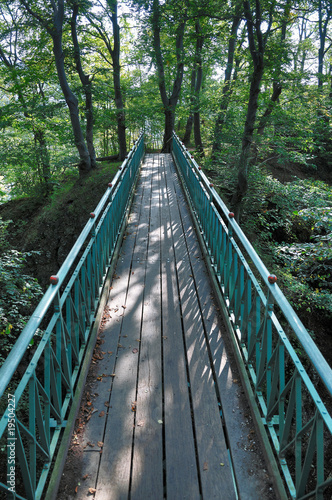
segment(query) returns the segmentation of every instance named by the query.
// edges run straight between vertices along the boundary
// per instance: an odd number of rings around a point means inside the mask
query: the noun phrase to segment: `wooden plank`
[[[105,329],[105,336],[117,332],[118,342],[108,405],[108,415],[102,441],[104,445],[99,467],[97,490],[98,500],[127,498],[130,487],[133,428],[135,419],[134,404],[136,400],[136,391],[139,343],[142,315],[142,302],[145,278],[145,266],[137,261],[137,257],[142,252],[146,252],[147,243],[145,237],[147,233],[146,226],[147,215],[144,209],[145,205],[148,201],[149,193],[145,185],[147,175],[143,175],[138,187],[139,204],[137,204],[136,215],[131,218],[130,228],[133,238],[128,238],[128,243],[124,247],[123,257],[119,262],[109,303],[109,308],[114,323]],[[127,283],[122,277],[129,273],[129,279]]]
[[[162,362],[161,349],[161,301],[160,278],[160,262],[158,261],[147,265],[143,312],[142,335],[140,345],[139,374],[138,382],[135,427],[131,496],[132,500],[139,500],[153,498],[163,498],[163,461],[162,404],[163,400],[161,366]]]
[[[143,306],[142,332],[140,346],[138,383],[137,390],[137,400],[135,424],[131,491],[131,500],[139,500],[151,498],[163,498],[163,435],[161,422],[162,418],[162,401],[163,397],[161,367],[162,363],[161,346],[161,300],[160,277],[160,211],[158,162],[154,161],[152,167],[148,247],[148,261],[146,265],[145,287],[144,291]]]
[[[259,498],[271,498],[272,492],[272,483],[267,471],[267,467],[255,431],[248,403],[243,397],[244,393],[230,344],[227,337],[227,332],[215,303],[212,289],[206,267],[201,257],[201,251],[194,231],[190,213],[188,211],[184,196],[178,192],[178,197],[180,211],[188,247],[194,250],[190,254],[191,271],[197,284],[198,298],[202,312],[202,316],[209,343],[209,348],[213,362],[217,385],[220,396],[223,416],[227,430],[227,434],[235,477],[240,498],[255,500]]]
[[[161,283],[162,299],[163,366],[164,388],[164,416],[163,421],[165,438],[166,474],[166,488],[167,498],[172,499],[178,498],[199,499],[201,495],[197,467],[193,429],[191,423],[191,412],[188,389],[188,382],[186,374],[181,316],[180,311],[175,269],[171,222],[169,218],[168,189],[165,169],[165,156],[160,155],[161,165],[161,199],[162,233],[161,249],[162,265],[162,279]]]
[[[175,254],[176,266],[180,295],[183,326],[185,334],[186,350],[194,419],[203,498],[220,498],[220,492],[223,491],[223,498],[232,500],[236,498],[228,452],[220,414],[220,409],[214,385],[214,381],[206,344],[205,333],[200,306],[196,292],[196,288],[189,260],[189,255],[186,243],[184,230],[178,204],[180,187],[175,175],[170,171],[170,181],[173,180],[172,192],[174,192],[173,202],[170,206],[170,216],[172,221],[176,221],[174,235],[174,240],[178,243],[175,247]]]
[[[141,216],[141,204],[139,203],[143,194],[142,184],[139,184],[135,199],[136,203],[130,216],[127,231],[127,235],[123,242],[111,286],[108,302],[105,309],[102,331],[99,334],[101,342],[100,349],[102,358],[98,360],[98,371],[96,380],[91,392],[93,408],[90,420],[86,423],[83,438],[82,445],[85,449],[89,448],[88,443],[96,443],[103,440],[108,412],[108,407],[104,404],[109,401],[113,380],[113,376],[118,354],[122,324],[122,319],[124,311],[122,305],[126,304],[127,293],[130,276],[130,271],[133,254],[136,242],[136,233],[133,229],[137,224]],[[91,472],[90,470],[85,473]]]
[[[128,292],[122,324],[121,334],[111,395],[109,403],[109,411],[104,438],[104,446],[100,464],[97,488],[97,495],[99,500],[110,499],[120,499],[128,497],[130,482],[133,430],[135,413],[131,408],[136,399],[136,389],[139,339],[141,326],[143,286],[145,273],[145,267],[138,263],[133,263]]]

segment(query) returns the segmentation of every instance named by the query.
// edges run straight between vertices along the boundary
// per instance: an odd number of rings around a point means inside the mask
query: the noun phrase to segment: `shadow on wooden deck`
[[[256,499],[273,500],[275,496],[245,398],[222,320],[216,307],[201,252],[170,155],[147,155],[140,177],[127,230],[114,276],[85,395],[57,497],[62,499],[94,497],[98,500],[115,499],[159,500],[196,499]]]

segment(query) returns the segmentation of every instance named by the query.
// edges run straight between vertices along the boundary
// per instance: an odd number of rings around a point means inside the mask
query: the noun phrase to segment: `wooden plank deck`
[[[171,156],[161,155],[147,155],[141,173],[126,234],[112,284],[87,387],[57,499],[82,499],[92,495],[98,500],[129,499],[136,500],[219,499],[272,500],[275,496],[255,431],[226,336],[226,331],[215,305],[205,266]],[[77,481],[68,480],[75,474]]]

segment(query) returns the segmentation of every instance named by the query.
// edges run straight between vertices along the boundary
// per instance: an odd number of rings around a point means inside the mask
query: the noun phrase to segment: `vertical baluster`
[[[72,359],[73,355],[72,350],[72,328],[71,307],[71,299],[70,292],[68,292],[65,303],[65,317],[64,319],[66,327],[68,333],[66,350],[67,348],[67,361],[70,375],[71,373],[72,375]],[[72,385],[72,381],[70,377],[70,382]]]
[[[255,371],[257,375],[257,373],[260,360],[260,344],[259,333],[261,322],[261,316],[260,318],[261,310],[261,302],[260,298],[258,294],[256,294],[254,306],[253,326],[254,332],[255,330],[256,348],[256,366]]]
[[[49,450],[50,446],[50,412],[51,392],[50,361],[51,352],[50,351],[50,336],[46,342],[44,353],[44,388],[46,395],[44,399],[44,412],[45,432]]]
[[[316,484],[318,485],[324,483],[324,424],[323,420],[317,411],[316,424],[316,448],[317,452],[316,461]],[[323,491],[318,489],[316,497],[317,500],[323,500],[324,496]]]
[[[36,464],[37,460],[36,445],[36,411],[35,404],[36,406],[35,395],[35,370],[30,377],[29,382],[29,431],[31,435],[28,437],[29,445],[29,466],[30,480],[32,484],[33,492],[36,488]]]
[[[285,349],[284,345],[280,340],[278,350],[279,357],[278,355],[279,369],[279,394],[278,403],[279,425],[279,436],[283,434],[284,430],[285,408],[285,397],[283,394],[285,387]]]
[[[301,479],[302,471],[302,437],[298,434],[302,429],[302,380],[300,376],[296,372],[295,379],[295,435],[295,474],[296,490],[298,491]]]
[[[55,353],[56,357],[55,370],[55,382],[56,386],[55,388],[60,405],[59,409],[61,409],[62,403],[62,379],[61,375],[62,357],[63,346],[62,339],[62,326],[60,306],[60,295],[58,290],[54,300],[54,305],[55,313],[59,313],[57,318],[55,327],[56,333],[56,346]]]

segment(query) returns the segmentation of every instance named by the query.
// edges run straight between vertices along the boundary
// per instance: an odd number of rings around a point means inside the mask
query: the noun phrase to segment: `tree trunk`
[[[195,24],[196,37],[196,50],[195,55],[196,77],[195,91],[194,110],[194,130],[195,147],[202,157],[204,153],[201,135],[200,112],[200,93],[202,85],[203,78],[202,59],[202,51],[204,40],[199,20],[197,20]]]
[[[249,0],[244,0],[243,4],[247,23],[247,27],[249,47],[254,69],[252,74],[245,126],[242,141],[242,146],[238,169],[238,180],[236,188],[232,198],[232,204],[235,215],[237,221],[239,221],[241,205],[248,188],[248,168],[256,118],[258,105],[258,99],[261,81],[264,73],[264,55],[266,40],[272,25],[272,19],[271,17],[264,38],[261,31],[261,10],[260,1],[256,0],[255,23],[252,14]]]
[[[282,91],[282,84],[280,83],[276,83],[276,81],[273,85],[273,92],[271,96],[270,100],[264,113],[261,118],[257,129],[257,134],[262,135],[266,126],[268,118],[271,114],[274,108],[276,102],[277,102]]]
[[[220,106],[214,130],[214,137],[211,156],[213,161],[216,160],[221,151],[221,140],[223,127],[226,119],[226,113],[231,95],[232,91],[231,84],[231,78],[233,69],[235,50],[237,39],[237,32],[240,24],[241,18],[240,16],[236,14],[233,20],[228,46],[228,58],[225,73],[224,84]]]
[[[47,148],[47,144],[44,131],[40,129],[36,129],[38,130],[34,130],[34,136],[37,152],[38,150],[38,162],[40,166],[41,170],[41,175],[45,188],[45,194],[47,194],[52,190],[51,185],[51,177],[50,160],[50,156]]]
[[[164,111],[165,119],[165,125],[163,142],[162,153],[170,153],[171,151],[172,145],[172,141],[174,126],[175,116],[174,109],[170,104],[169,108]]]
[[[52,0],[51,5],[52,5],[53,15],[52,21],[50,21],[37,11],[33,10],[31,3],[27,0],[20,0],[21,5],[25,8],[27,12],[43,26],[51,37],[53,42],[53,51],[55,58],[55,64],[60,86],[69,109],[75,145],[77,149],[80,159],[78,166],[80,175],[88,173],[91,169],[91,161],[89,153],[85,143],[79,117],[78,101],[71,89],[68,82],[65,70],[64,61],[64,55],[62,45],[62,39],[64,16],[64,0]]]
[[[156,60],[158,76],[159,89],[164,109],[165,121],[165,126],[163,144],[161,152],[168,153],[171,151],[172,137],[174,126],[176,106],[179,98],[183,77],[184,66],[183,57],[183,44],[184,32],[187,16],[187,12],[185,11],[182,19],[177,28],[176,37],[176,56],[177,62],[176,73],[171,96],[167,96],[163,56],[161,49],[161,43],[160,36],[161,24],[160,7],[159,0],[153,0],[152,18],[153,34],[153,44]]]
[[[187,120],[185,132],[183,140],[183,143],[187,146],[190,144],[191,136],[193,125],[194,120],[193,113],[192,108],[193,110],[194,98],[195,87],[196,77],[196,73],[195,68],[192,72],[191,77],[191,85],[190,108],[190,112],[189,116]]]
[[[53,34],[53,50],[55,58],[55,62],[60,85],[68,107],[69,109],[71,122],[74,135],[74,141],[80,157],[79,168],[80,175],[83,175],[87,173],[91,170],[91,159],[87,148],[85,142],[80,122],[78,104],[78,100],[71,90],[66,77],[64,65],[64,56],[62,46],[62,31],[57,28],[57,32]]]
[[[280,57],[275,68],[275,79],[273,83],[273,92],[270,99],[266,109],[259,122],[257,132],[259,135],[263,135],[265,127],[268,122],[268,118],[273,111],[276,102],[278,102],[280,95],[282,91],[282,84],[280,80],[281,68],[284,61],[284,57]],[[280,47],[282,48],[286,39],[287,25],[290,13],[292,1],[288,0],[285,5],[281,32],[280,43]]]
[[[108,2],[112,10],[112,16],[113,36],[114,42],[113,51],[111,55],[113,64],[113,80],[115,96],[115,103],[117,111],[116,117],[117,119],[117,128],[119,148],[119,160],[124,160],[127,154],[126,136],[125,115],[125,111],[122,93],[120,77],[121,66],[120,65],[120,32],[117,15],[117,0],[109,0]]]
[[[194,118],[192,112],[191,112],[187,120],[186,125],[185,133],[183,138],[183,142],[186,147],[188,147],[190,144]]]
[[[92,83],[89,76],[84,73],[81,61],[80,49],[77,34],[77,19],[79,11],[79,5],[75,4],[72,9],[71,26],[71,32],[74,49],[74,55],[76,67],[83,89],[85,95],[86,109],[85,107],[86,123],[86,141],[91,163],[91,168],[96,168],[96,157],[93,139],[94,114],[93,111],[92,88]]]
[[[254,72],[252,76],[247,113],[242,142],[242,146],[238,169],[238,181],[237,186],[232,198],[232,204],[237,222],[239,220],[241,204],[244,197],[247,191],[248,185],[248,169],[252,144],[253,140],[254,130],[258,106],[258,98],[260,90],[260,85],[264,71],[264,65],[262,61],[261,63]]]

